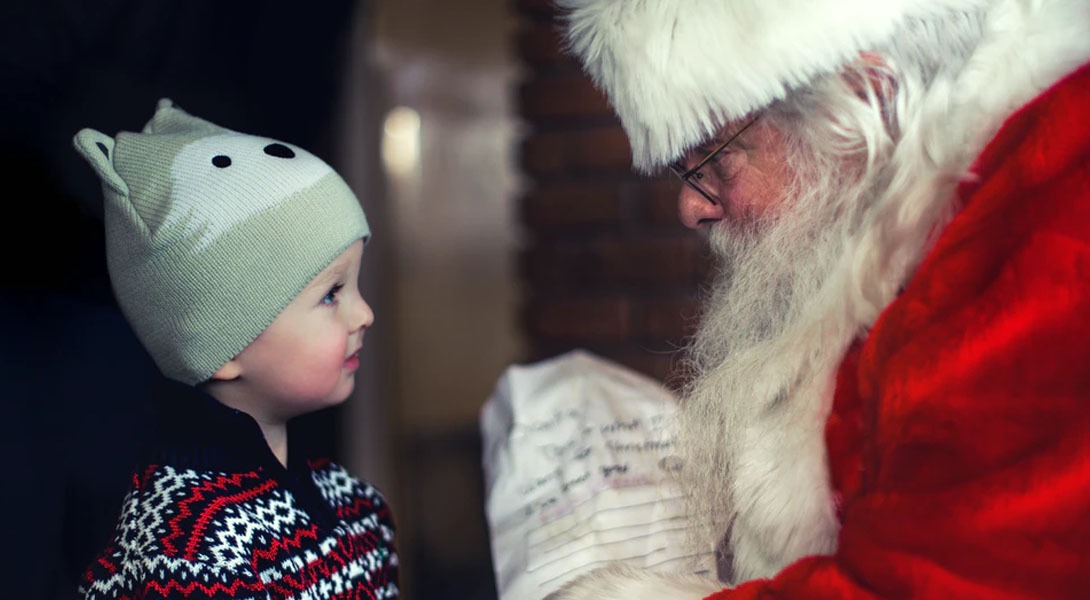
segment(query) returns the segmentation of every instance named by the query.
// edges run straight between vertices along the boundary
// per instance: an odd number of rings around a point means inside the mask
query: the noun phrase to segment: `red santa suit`
[[[826,428],[831,478],[841,500],[841,527],[836,555],[802,558],[772,579],[755,581],[709,596],[709,600],[782,597],[799,598],[1090,598],[1090,113],[1090,68],[1087,64],[1010,117],[974,165],[979,178],[958,188],[964,209],[948,225],[903,292],[880,316],[869,336],[846,357],[838,376],[834,407]]]

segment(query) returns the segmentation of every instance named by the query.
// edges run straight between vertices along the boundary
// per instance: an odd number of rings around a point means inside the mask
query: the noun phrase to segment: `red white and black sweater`
[[[271,453],[256,422],[244,413],[227,408],[210,397],[188,386],[166,383],[162,434],[150,461],[135,472],[111,542],[86,571],[79,590],[87,598],[230,598],[385,599],[398,597],[398,564],[391,513],[381,494],[330,460],[307,455],[292,438],[287,469]]]

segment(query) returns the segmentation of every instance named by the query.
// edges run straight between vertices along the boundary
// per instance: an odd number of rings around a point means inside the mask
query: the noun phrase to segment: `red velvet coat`
[[[947,228],[898,299],[883,312],[866,340],[850,352],[840,370],[833,412],[826,429],[832,479],[842,500],[839,550],[834,556],[803,558],[772,579],[752,582],[711,595],[710,600],[753,598],[1090,598],[1090,68],[1087,64],[1011,117],[975,163],[978,181],[958,189],[964,207]]]

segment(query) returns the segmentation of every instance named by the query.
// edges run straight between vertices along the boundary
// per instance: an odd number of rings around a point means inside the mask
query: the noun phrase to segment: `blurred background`
[[[699,240],[676,223],[675,182],[631,173],[628,144],[608,105],[562,49],[554,10],[547,0],[328,0],[305,7],[296,1],[214,2],[203,0],[10,0],[3,5],[1,167],[8,187],[2,218],[2,418],[3,504],[9,523],[4,538],[5,597],[68,599],[83,567],[111,533],[134,455],[147,440],[150,412],[141,390],[155,371],[112,302],[105,266],[98,180],[71,147],[71,135],[86,126],[111,134],[142,128],[160,97],[225,127],[282,139],[307,148],[334,166],[358,193],[375,234],[365,253],[362,289],[378,317],[368,336],[356,393],[348,403],[308,421],[308,434],[331,443],[336,458],[387,494],[397,519],[404,599],[495,599],[480,459],[479,412],[505,368],[582,347],[677,386],[674,361],[697,316],[697,301],[710,267]]]

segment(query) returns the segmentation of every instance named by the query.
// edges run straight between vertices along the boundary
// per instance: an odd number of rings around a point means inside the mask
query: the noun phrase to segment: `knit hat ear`
[[[193,115],[177,107],[170,98],[161,98],[158,102],[154,115],[144,126],[141,133],[146,134],[169,134],[186,133],[191,134],[225,132],[230,130]]]
[[[128,196],[128,186],[116,171],[112,162],[115,140],[111,137],[93,129],[85,128],[78,132],[74,137],[73,143],[76,149],[94,169],[103,183],[118,194],[124,196]]]

